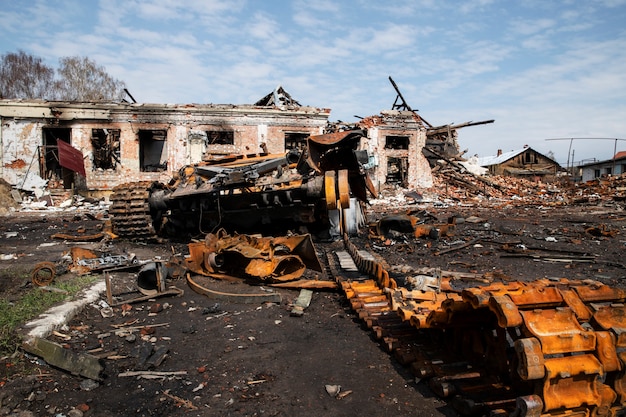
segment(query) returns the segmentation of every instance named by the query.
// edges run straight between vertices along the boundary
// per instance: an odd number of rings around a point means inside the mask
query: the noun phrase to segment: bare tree
[[[86,57],[65,57],[60,59],[60,68],[57,70],[59,78],[57,85],[58,99],[70,101],[114,101],[121,100],[124,94],[125,83],[110,76],[104,67],[98,65],[93,61]]]
[[[20,50],[16,53],[8,53],[2,56],[0,63],[0,98],[15,99],[52,99],[54,95],[54,69],[45,65],[41,58],[32,56]]]

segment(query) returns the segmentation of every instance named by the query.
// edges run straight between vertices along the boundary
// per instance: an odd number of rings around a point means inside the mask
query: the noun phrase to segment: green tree
[[[55,90],[54,69],[44,64],[42,59],[28,54],[21,50],[15,53],[8,53],[3,55],[0,62],[0,98],[11,99],[53,99]]]
[[[110,76],[104,67],[98,65],[93,61],[86,57],[65,57],[60,59],[60,68],[58,69],[57,94],[57,99],[68,101],[117,101],[122,99],[124,95],[125,83]]]

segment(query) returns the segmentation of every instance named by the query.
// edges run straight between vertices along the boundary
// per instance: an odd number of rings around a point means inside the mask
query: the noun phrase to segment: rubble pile
[[[432,189],[443,195],[442,197],[468,202],[474,201],[524,199],[526,204],[536,202],[559,201],[558,192],[553,186],[540,182],[536,182],[523,178],[480,175],[473,174],[471,169],[453,161],[440,161],[432,170],[434,184]]]
[[[584,183],[577,184],[569,190],[571,200],[575,203],[580,203],[604,201],[622,201],[626,200],[626,176],[622,173],[621,175],[604,177],[588,181]]]
[[[549,184],[516,177],[492,175],[478,176],[457,167],[439,165],[433,169],[433,176],[434,184],[432,188],[424,191],[438,195],[440,199],[450,199],[465,203],[479,202],[483,204],[490,202],[498,203],[504,201],[511,203],[519,202],[515,205],[544,205],[549,206],[588,203],[605,203],[626,200],[626,176],[622,175],[604,177],[581,183],[572,183],[566,178],[559,182]]]
[[[17,209],[18,205],[15,201],[12,195],[12,188],[4,179],[0,179],[0,215],[5,215]]]

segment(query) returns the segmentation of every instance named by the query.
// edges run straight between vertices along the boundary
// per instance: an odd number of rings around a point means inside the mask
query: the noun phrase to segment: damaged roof
[[[530,150],[547,158],[548,159],[553,160],[530,147],[526,146],[524,148],[503,153],[499,155],[493,156],[482,157],[478,158],[478,165],[482,167],[486,167],[494,165],[498,165],[503,163],[521,154],[526,151]]]
[[[290,94],[279,84],[274,90],[255,103],[256,106],[295,106],[299,107],[301,106],[299,102],[292,98]]]

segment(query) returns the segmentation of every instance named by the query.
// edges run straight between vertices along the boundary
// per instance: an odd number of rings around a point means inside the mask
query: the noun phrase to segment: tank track
[[[155,182],[145,181],[144,182],[126,183],[115,187],[110,198],[111,204],[109,211],[113,233],[123,238],[135,240],[155,240],[158,238],[149,204],[149,197]]]
[[[352,308],[385,350],[394,356],[399,363],[409,368],[418,382],[426,382],[434,393],[445,399],[462,415],[521,416],[617,416],[626,414],[626,293],[596,281],[555,280],[497,283],[454,290],[451,278],[440,278],[439,291],[426,292],[399,288],[380,262],[368,257],[345,237],[346,252],[338,254],[339,262],[329,262],[332,273],[339,282]],[[338,263],[346,264],[346,253],[350,255],[361,276],[354,279],[354,268],[339,268]]]

